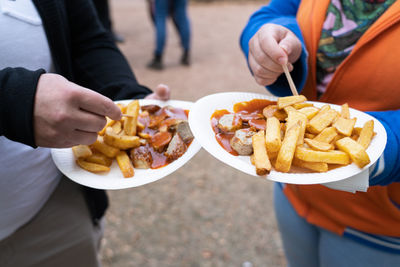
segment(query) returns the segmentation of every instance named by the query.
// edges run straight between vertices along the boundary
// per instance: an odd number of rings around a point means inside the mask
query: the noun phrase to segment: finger
[[[94,133],[77,130],[74,130],[71,134],[70,139],[69,137],[70,142],[75,144],[90,145],[94,143],[97,139],[97,133]]]
[[[282,73],[282,68],[280,64],[276,62],[272,57],[271,59],[270,53],[273,52],[269,50],[267,51],[263,50],[261,46],[263,45],[260,39],[257,40],[253,44],[251,51],[252,55],[253,55],[256,62],[264,68],[270,71],[277,73]]]
[[[272,31],[271,36],[267,35],[260,34],[259,38],[260,40],[260,46],[262,50],[265,53],[277,64],[280,65],[287,64],[288,60],[288,57],[285,51],[279,46],[279,42],[284,38],[285,34],[286,31],[283,31],[279,29]]]
[[[74,84],[75,85],[76,93],[74,96],[78,106],[80,109],[102,116],[107,116],[114,120],[120,120],[122,115],[121,111],[117,105],[110,99],[96,92],[79,86]]]
[[[73,125],[74,129],[87,132],[96,133],[103,129],[103,128],[106,124],[106,119],[104,116],[100,116],[90,112],[88,112],[84,110],[77,111],[71,119],[70,125]]]
[[[279,42],[279,46],[283,49],[288,56],[288,61],[292,63],[296,61],[300,55],[301,53],[301,44],[298,38],[292,33],[288,32],[283,39]]]
[[[256,76],[260,78],[269,79],[278,77],[281,73],[276,72],[269,70],[260,65],[254,58],[253,56],[249,55],[249,64],[250,68],[252,71],[254,76]],[[280,68],[280,70],[282,73],[282,68]]]
[[[266,79],[258,77],[255,77],[256,82],[260,85],[265,87],[266,86],[273,84],[276,80],[276,78]]]

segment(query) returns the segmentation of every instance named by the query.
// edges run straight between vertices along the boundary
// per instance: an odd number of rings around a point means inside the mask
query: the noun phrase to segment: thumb
[[[164,100],[164,101],[169,99],[170,97],[170,89],[167,85],[163,84],[159,84],[156,89],[155,92],[157,96],[160,100]]]

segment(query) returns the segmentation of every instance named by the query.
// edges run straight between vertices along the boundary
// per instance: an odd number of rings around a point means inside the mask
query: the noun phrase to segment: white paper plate
[[[211,126],[211,117],[215,110],[226,109],[231,112],[235,103],[257,99],[266,99],[274,101],[278,98],[265,95],[252,93],[231,92],[208,95],[200,99],[194,104],[189,115],[189,124],[195,137],[202,147],[212,155],[226,164],[248,174],[256,176],[255,168],[250,162],[250,156],[234,156],[223,149],[216,139]],[[267,179],[286,183],[299,184],[317,184],[331,182],[341,180],[355,175],[374,164],[383,152],[386,144],[387,137],[385,129],[380,122],[368,114],[352,109],[350,109],[350,115],[357,118],[356,127],[362,127],[366,121],[374,119],[374,130],[377,134],[373,139],[367,151],[371,161],[368,165],[361,169],[353,163],[349,165],[331,170],[325,173],[284,173],[273,170],[267,175]],[[342,106],[330,104],[331,108],[340,111]],[[325,103],[315,102],[311,102],[317,107],[321,107]]]
[[[72,149],[51,149],[53,160],[60,171],[69,178],[77,183],[90,187],[100,189],[122,189],[140,186],[153,182],[165,177],[180,168],[187,162],[199,151],[201,147],[197,140],[194,139],[185,154],[176,160],[162,168],[156,169],[135,169],[135,175],[131,178],[124,178],[115,160],[112,163],[110,172],[103,174],[97,174],[91,173],[82,169],[76,164]],[[190,110],[193,104],[192,102],[173,100],[167,101],[149,100],[143,99],[139,101],[141,105],[155,104],[161,106],[171,106],[188,110]],[[118,103],[128,104],[131,100],[125,100],[123,101],[115,101]]]

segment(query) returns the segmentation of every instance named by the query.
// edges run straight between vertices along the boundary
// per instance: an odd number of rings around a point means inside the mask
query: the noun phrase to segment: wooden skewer
[[[283,64],[282,67],[283,69],[289,84],[291,90],[293,95],[298,95],[298,93],[294,83],[292,79],[289,71],[287,67],[287,65]]]

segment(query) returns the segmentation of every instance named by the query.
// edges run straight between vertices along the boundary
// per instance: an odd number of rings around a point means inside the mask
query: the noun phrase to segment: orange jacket
[[[319,100],[325,102],[337,104],[347,103],[354,108],[366,111],[374,111],[400,109],[400,1],[396,1],[367,31],[359,40],[351,53],[337,69],[325,92]],[[355,194],[333,190],[320,185],[301,186],[291,185],[286,186],[284,190],[286,195],[299,214],[304,217],[307,221],[342,235],[345,228],[349,227],[369,233],[400,237],[400,210],[394,203],[400,204],[400,183],[393,183],[388,186],[371,186],[366,193],[359,192]],[[330,0],[302,0],[298,11],[297,17],[309,54],[309,73],[303,93],[311,100],[316,100],[316,54],[322,27]]]

